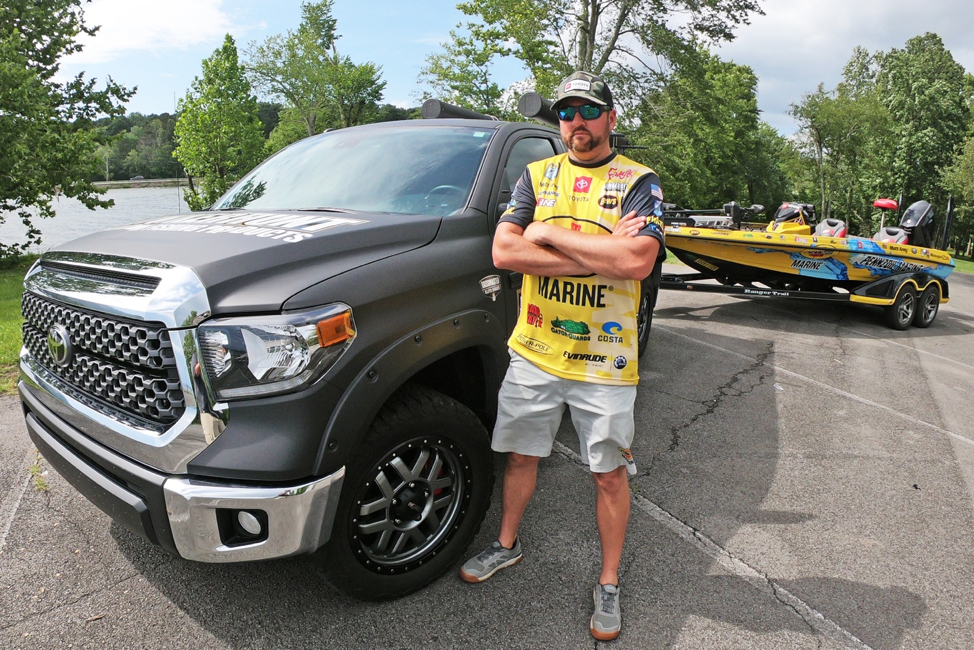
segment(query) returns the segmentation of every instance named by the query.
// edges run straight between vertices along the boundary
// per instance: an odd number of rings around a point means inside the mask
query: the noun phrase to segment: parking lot
[[[622,575],[623,633],[611,646],[622,648],[923,648],[972,648],[974,642],[974,276],[953,275],[950,297],[931,329],[896,332],[883,326],[878,308],[791,300],[744,300],[713,294],[662,292],[656,311],[650,348],[642,362],[633,451],[638,466]],[[566,417],[555,453],[541,464],[538,491],[521,529],[525,560],[481,585],[468,585],[452,572],[414,596],[379,604],[350,601],[324,585],[301,558],[242,565],[198,565],[169,556],[112,522],[38,459],[27,437],[17,398],[2,397],[0,412],[0,648],[598,648],[587,630],[599,560],[592,480],[576,458],[577,440]],[[499,490],[473,550],[481,550],[495,535],[499,518]]]

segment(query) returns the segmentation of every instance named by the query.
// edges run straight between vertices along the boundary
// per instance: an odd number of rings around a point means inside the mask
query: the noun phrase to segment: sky
[[[840,82],[842,69],[857,44],[871,51],[901,48],[909,38],[928,32],[938,33],[955,59],[970,72],[974,72],[974,2],[963,0],[762,0],[765,16],[752,15],[751,24],[738,29],[736,39],[714,50],[724,59],[751,67],[759,78],[758,101],[763,119],[787,136],[797,128],[788,113],[789,106],[823,82],[828,89]],[[102,27],[93,38],[85,40],[85,50],[65,60],[61,73],[72,76],[84,70],[88,78],[106,79],[107,75],[128,88],[139,88],[127,105],[128,110],[149,113],[173,112],[176,98],[184,96],[193,78],[201,73],[201,61],[219,47],[226,33],[232,34],[241,52],[251,43],[298,27],[301,0],[95,0],[85,5],[86,23]],[[441,50],[440,44],[448,40],[451,29],[467,18],[455,7],[457,0],[335,0],[333,13],[338,23],[338,50],[358,63],[371,61],[381,66],[386,86],[383,101],[402,106],[417,106],[423,89],[417,78],[427,56]],[[503,62],[495,68],[496,81],[504,85],[523,79],[527,73],[515,62]]]

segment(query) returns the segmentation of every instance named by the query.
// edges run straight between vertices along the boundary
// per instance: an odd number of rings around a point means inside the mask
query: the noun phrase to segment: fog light
[[[252,514],[246,511],[238,511],[237,520],[240,526],[250,535],[257,536],[262,532],[262,528],[258,519]]]

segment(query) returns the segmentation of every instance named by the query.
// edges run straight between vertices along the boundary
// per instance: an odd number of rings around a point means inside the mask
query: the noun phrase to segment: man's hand
[[[635,209],[621,218],[614,228],[612,235],[626,237],[635,237],[638,233],[646,224],[646,218],[638,216]]]

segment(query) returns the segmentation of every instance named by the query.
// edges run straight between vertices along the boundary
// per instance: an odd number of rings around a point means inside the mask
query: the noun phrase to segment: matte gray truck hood
[[[59,252],[99,253],[172,263],[192,268],[204,284],[213,315],[253,312],[275,312],[290,296],[313,285],[360,266],[423,246],[432,241],[439,228],[441,217],[381,213],[377,214],[339,211],[303,212],[267,212],[236,210],[187,213],[119,227],[83,237],[55,248]]]

